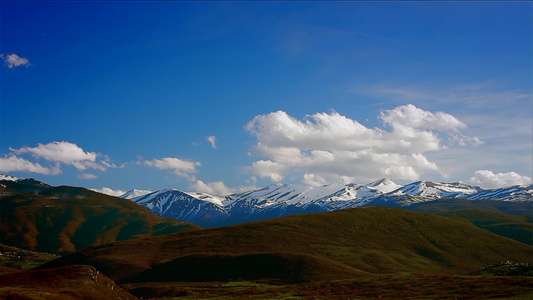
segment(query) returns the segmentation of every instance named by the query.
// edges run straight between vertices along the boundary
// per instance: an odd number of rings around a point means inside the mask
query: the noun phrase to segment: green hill
[[[243,279],[254,280],[260,278],[284,280],[288,270],[297,266],[303,270],[292,280],[299,281],[344,278],[372,274],[394,274],[413,273],[436,274],[466,274],[475,272],[486,266],[504,261],[529,262],[533,260],[533,248],[520,242],[497,235],[466,222],[436,215],[385,207],[361,207],[331,212],[292,216],[239,225],[129,240],[85,249],[65,256],[41,266],[45,268],[77,264],[85,264],[94,266],[112,279],[123,283],[153,280],[147,274],[156,274],[159,269],[164,272],[166,281],[182,281],[188,277],[203,281],[232,280],[235,275],[220,277],[224,272],[213,272],[213,269],[232,269]],[[287,269],[279,268],[271,272],[266,270],[260,259],[253,259],[261,255],[271,257],[274,264],[294,265]],[[186,265],[195,266],[195,273],[204,276],[198,279],[189,269],[176,267]],[[248,271],[255,268],[257,273]]]
[[[533,245],[533,217],[530,215],[515,215],[503,213],[504,212],[485,210],[458,210],[441,213],[439,215],[461,220],[466,220],[479,227],[500,235],[517,240],[526,244]]]
[[[432,213],[442,213],[450,211],[459,210],[479,209],[516,215],[523,215],[530,216],[533,209],[533,201],[515,201],[517,202],[510,201],[488,200],[471,200],[455,198],[450,199],[441,199],[434,201],[419,203],[404,207],[403,208],[410,210]]]
[[[128,200],[97,193],[86,189],[66,186],[52,187],[33,181],[20,183],[4,182],[5,186],[0,191],[0,241],[8,245],[37,251],[62,254],[71,252],[91,246],[104,244],[137,237],[157,235],[190,230],[199,229],[199,226],[157,216],[144,208]]]

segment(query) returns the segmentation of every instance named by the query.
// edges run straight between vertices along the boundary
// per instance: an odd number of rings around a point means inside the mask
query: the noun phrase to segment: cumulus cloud
[[[509,186],[520,185],[528,185],[532,183],[532,178],[530,177],[521,175],[514,172],[500,173],[495,173],[491,171],[487,170],[479,170],[474,173],[474,176],[469,179],[469,182],[472,184],[477,185],[483,188],[497,188]]]
[[[385,123],[390,125],[394,128],[401,127],[405,127],[417,129],[431,129],[443,131],[451,130],[456,131],[466,127],[466,125],[451,115],[441,112],[434,113],[423,110],[411,104],[397,107],[391,110],[385,110],[380,113],[380,117]]]
[[[150,160],[151,161],[144,161],[144,164],[148,166],[154,167],[159,169],[170,170],[175,174],[181,177],[190,178],[188,179],[193,179],[193,174],[197,172],[196,167],[201,165],[201,163],[196,161],[189,161],[171,157],[166,157],[166,158]]]
[[[29,153],[38,158],[42,158],[46,160],[71,165],[82,171],[88,168],[97,169],[102,171],[106,171],[106,166],[96,163],[97,153],[93,152],[86,152],[80,147],[73,143],[64,141],[60,142],[53,142],[46,144],[41,144],[39,143],[37,147],[25,147],[18,149],[9,148],[12,152],[18,155]]]
[[[368,128],[356,121],[334,111],[330,113],[318,113],[306,116],[302,122],[282,111],[256,116],[244,128],[257,138],[257,143],[252,149],[252,153],[267,158],[254,162],[250,168],[254,174],[278,182],[291,173],[303,174],[303,181],[312,185],[318,185],[330,180],[343,181],[347,178],[365,180],[386,177],[401,179],[417,180],[426,171],[440,172],[439,167],[433,162],[429,161],[423,152],[442,150],[451,145],[469,145],[482,143],[479,138],[463,136],[460,131],[467,126],[451,115],[442,112],[432,113],[410,104],[382,111],[379,117],[383,123],[391,127],[392,131],[376,128]],[[447,134],[452,137],[445,140],[440,136]]]
[[[92,169],[101,171],[105,171],[109,168],[120,168],[110,161],[109,157],[95,152],[88,152],[84,150],[76,144],[64,141],[59,142],[56,141],[45,144],[39,144],[35,147],[23,147],[19,149],[9,148],[11,152],[7,157],[1,158],[1,165],[0,170],[4,172],[8,170],[17,171],[24,171],[50,175],[62,174],[61,165],[69,165],[74,167],[80,171],[85,171],[88,169]],[[84,179],[92,179],[97,178],[96,175],[88,173],[80,173],[77,178]],[[36,162],[28,160],[30,156],[35,160],[44,160],[49,162],[50,166],[44,166]]]
[[[254,174],[258,175],[262,178],[268,177],[273,181],[278,182],[282,180],[286,174],[290,170],[289,166],[283,165],[279,163],[269,160],[260,160],[253,163],[251,169]]]
[[[0,172],[5,173],[16,171],[20,171],[29,172],[47,175],[56,175],[62,173],[58,164],[53,167],[45,167],[37,163],[31,162],[25,159],[18,157],[14,155],[10,155],[6,157],[0,158]]]
[[[104,187],[100,189],[89,189],[91,190],[100,193],[108,195],[115,196],[117,197],[122,195],[125,194],[125,191],[119,190],[114,190],[110,188],[106,187]]]
[[[28,59],[26,58],[19,57],[17,54],[13,53],[11,54],[6,55],[4,54],[0,54],[0,59],[1,57],[4,61],[8,68],[12,68],[21,66],[25,66],[27,67],[31,65]]]
[[[210,136],[206,138],[209,142],[210,143],[212,148],[214,149],[217,148],[216,141],[216,137],[214,136]]]

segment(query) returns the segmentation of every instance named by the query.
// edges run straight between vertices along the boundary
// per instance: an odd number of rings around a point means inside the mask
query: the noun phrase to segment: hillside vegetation
[[[102,274],[93,267],[87,266],[67,266],[63,268],[39,270],[34,270],[0,275],[0,299],[59,299],[64,300],[87,299],[116,299],[131,300],[138,299],[118,286],[111,280]]]
[[[91,246],[104,244],[139,237],[157,235],[183,231],[199,229],[199,226],[157,216],[131,201],[98,193],[82,188],[69,187],[65,186],[53,187],[34,181],[27,180],[23,182],[5,182],[0,188],[0,241],[11,246],[37,251],[62,254],[71,252]]]
[[[504,261],[529,262],[533,259],[533,248],[517,241],[500,236],[479,228],[466,221],[459,221],[440,216],[394,208],[380,207],[362,207],[332,212],[293,216],[239,225],[130,240],[86,249],[60,258],[41,266],[46,268],[77,264],[85,264],[94,266],[112,279],[122,283],[148,281],[159,270],[164,273],[166,281],[180,281],[190,275],[193,280],[211,281],[220,280],[233,280],[235,276],[245,279],[267,278],[277,280],[285,280],[287,270],[294,270],[298,265],[301,271],[293,280],[299,281],[341,278],[350,278],[357,275],[414,273],[437,274],[466,274],[475,272],[486,266]],[[269,270],[261,263],[261,259],[253,259],[262,256],[273,257],[274,264],[289,265],[286,269]],[[236,269],[237,275],[228,275],[222,279],[217,269]],[[177,266],[195,266],[194,274],[188,269]],[[313,269],[306,266],[316,265],[314,273],[304,271]],[[255,273],[248,273],[247,268],[255,269]]]
[[[483,210],[470,210],[459,210],[440,213],[439,215],[452,218],[459,220],[465,220],[470,222],[474,225],[500,235],[517,240],[526,244],[533,245],[533,215],[513,215],[497,211]]]

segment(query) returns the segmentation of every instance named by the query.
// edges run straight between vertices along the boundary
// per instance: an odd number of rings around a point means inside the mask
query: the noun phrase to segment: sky
[[[533,154],[532,2],[493,1],[460,2],[344,1],[268,2],[92,1],[82,2],[1,2],[0,12],[0,173],[25,178],[34,178],[52,185],[81,186],[117,195],[134,188],[152,190],[168,188],[224,195],[277,183],[304,184],[314,186],[335,183],[367,183],[386,177],[403,184],[421,180],[461,182],[487,188],[532,184]]]

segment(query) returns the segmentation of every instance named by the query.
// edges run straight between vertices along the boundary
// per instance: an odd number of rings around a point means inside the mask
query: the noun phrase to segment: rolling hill
[[[31,179],[24,180],[0,181],[0,241],[8,245],[31,250],[61,254],[75,251],[87,247],[138,237],[156,235],[198,229],[197,225],[180,222],[174,219],[168,219],[157,216],[144,208],[128,200],[98,193],[82,188],[65,186],[53,187]]]
[[[508,214],[501,212],[486,210],[457,210],[440,213],[439,215],[461,220],[466,220],[470,222],[474,225],[500,235],[517,240],[526,244],[533,245],[533,216]]]
[[[33,270],[0,275],[0,299],[60,299],[64,300],[87,299],[121,299],[125,300],[134,299],[138,299],[121,288],[108,278],[93,267],[87,266],[68,266],[60,268],[39,270]]]
[[[65,256],[45,264],[40,268],[47,268],[81,264],[92,265],[114,280],[120,283],[152,281],[153,275],[159,281],[176,281],[197,280],[207,281],[243,279],[255,280],[259,279],[286,280],[289,270],[295,274],[290,281],[327,280],[381,274],[419,273],[432,274],[468,274],[479,270],[484,266],[509,260],[519,262],[533,262],[533,250],[531,246],[500,236],[479,228],[466,221],[459,221],[445,217],[395,208],[371,206],[323,213],[292,216],[231,226],[136,239],[88,248]],[[267,257],[273,262],[267,265],[260,263]],[[230,274],[219,270],[234,270]]]

